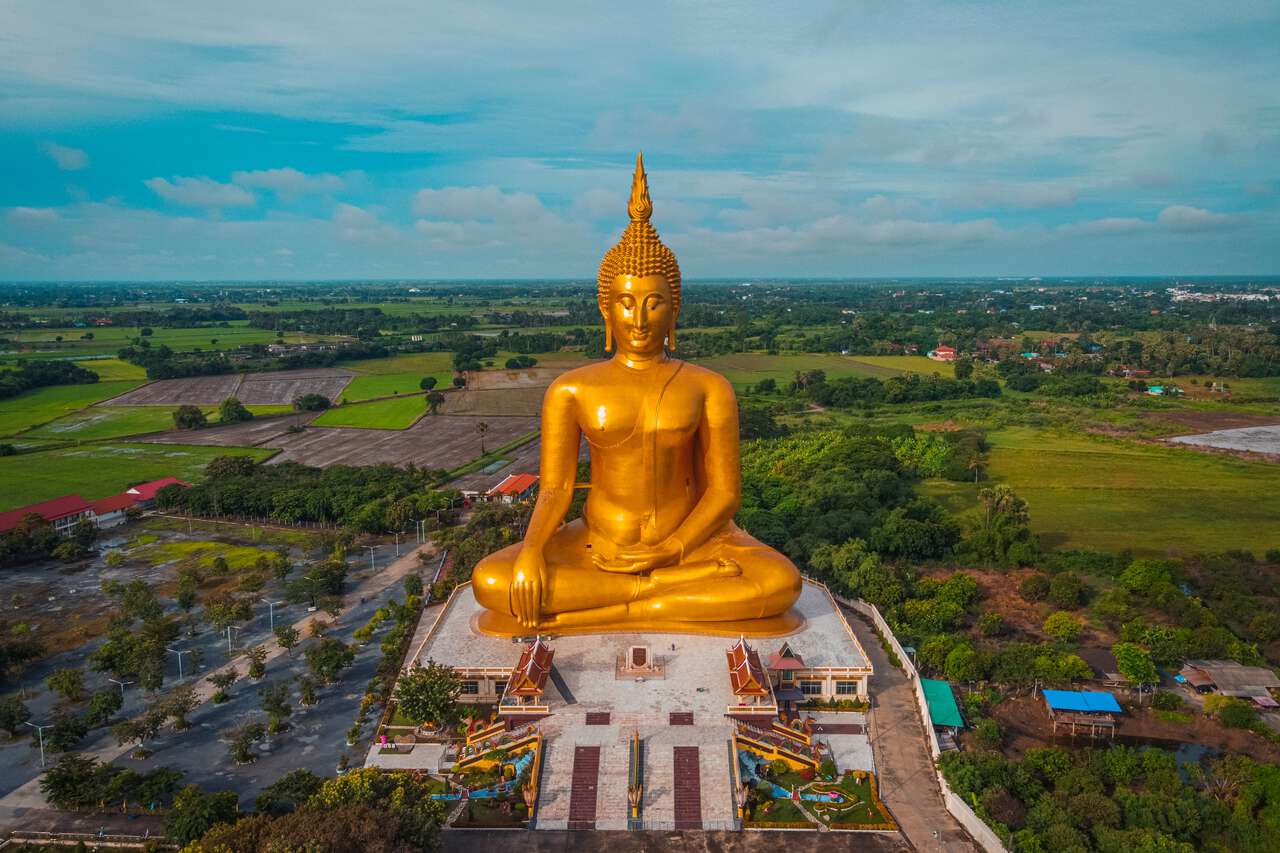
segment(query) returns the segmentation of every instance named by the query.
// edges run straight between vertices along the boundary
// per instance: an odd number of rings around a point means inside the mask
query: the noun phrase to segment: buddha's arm
[[[713,376],[708,383],[703,415],[699,428],[699,436],[704,455],[705,489],[698,502],[670,538],[678,541],[685,555],[701,544],[725,525],[739,509],[741,497],[741,479],[739,449],[739,425],[737,403],[731,385],[720,376]]]
[[[573,388],[556,382],[547,390],[542,410],[540,475],[539,492],[524,540],[524,548],[541,551],[561,524],[572,501],[579,453],[580,432],[575,415]]]

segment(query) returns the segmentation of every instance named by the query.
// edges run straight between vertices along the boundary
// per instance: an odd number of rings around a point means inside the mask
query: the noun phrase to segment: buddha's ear
[[[667,336],[668,350],[674,352],[676,349],[676,328],[674,320]]]

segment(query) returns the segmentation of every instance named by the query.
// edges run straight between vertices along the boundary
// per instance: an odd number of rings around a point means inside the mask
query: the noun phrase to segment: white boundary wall
[[[898,658],[912,686],[924,727],[932,758],[936,761],[941,751],[917,670],[877,608],[873,605],[860,599],[850,600],[836,596],[832,596],[840,603],[868,617]],[[961,797],[951,790],[943,775],[935,769],[935,775],[947,810],[988,853],[1009,853],[1001,840]]]

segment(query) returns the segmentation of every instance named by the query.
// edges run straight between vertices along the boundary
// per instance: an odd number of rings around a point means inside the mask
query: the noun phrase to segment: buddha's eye
[[[619,298],[619,302],[624,309],[629,310],[633,310],[635,307],[635,299],[629,294],[625,294]]]
[[[662,296],[655,294],[648,296],[646,301],[648,308],[651,310],[655,309],[661,305],[663,301]]]

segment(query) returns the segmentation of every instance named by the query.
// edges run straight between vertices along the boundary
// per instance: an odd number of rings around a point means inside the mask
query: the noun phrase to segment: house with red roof
[[[930,351],[927,355],[929,359],[942,362],[954,362],[957,358],[958,353],[956,349],[947,345],[940,344],[935,349]]]
[[[160,479],[139,484],[128,489],[124,494],[133,496],[140,506],[145,508],[153,505],[158,491],[167,486],[176,485],[186,488],[191,484],[171,476]]]
[[[17,528],[25,517],[32,514],[39,516],[51,524],[60,533],[67,534],[78,521],[87,518],[92,519],[92,505],[78,494],[64,496],[40,503],[23,507],[0,514],[0,533],[7,533]]]
[[[113,527],[123,524],[127,521],[126,512],[129,508],[137,505],[138,499],[134,496],[127,493],[123,493],[101,499],[92,503],[92,508],[96,524],[101,529]]]
[[[507,503],[523,502],[530,500],[535,496],[539,476],[528,473],[519,473],[509,475],[502,481],[487,492],[487,497]]]

